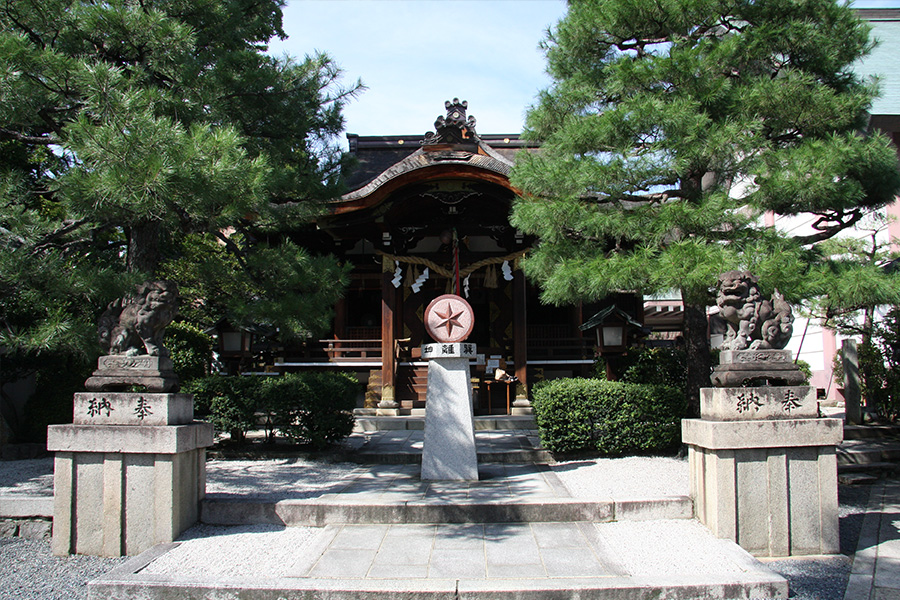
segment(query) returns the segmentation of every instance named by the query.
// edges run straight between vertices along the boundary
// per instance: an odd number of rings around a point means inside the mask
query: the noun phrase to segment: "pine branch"
[[[256,279],[251,272],[244,256],[244,251],[219,229],[213,232],[214,236],[225,244],[226,249],[232,254],[240,265],[250,276],[255,282]]]
[[[44,145],[47,146],[59,143],[59,139],[54,136],[33,136],[8,129],[0,127],[0,138],[5,139],[11,139],[27,143]]]
[[[41,37],[32,29],[25,24],[21,22],[13,15],[11,10],[9,10],[10,2],[7,2],[7,6],[6,15],[14,25],[20,29],[33,43],[43,49],[47,48]]]
[[[32,247],[31,254],[35,255],[50,247],[63,247],[56,244],[56,241],[68,234],[78,229],[87,222],[87,219],[81,219],[79,220],[68,220],[64,221],[61,227],[46,235],[37,243]]]
[[[849,212],[842,211],[838,214],[834,213],[813,213],[821,216],[811,226],[820,233],[813,234],[806,236],[795,236],[794,240],[803,245],[813,244],[833,237],[842,231],[854,225],[864,216],[862,210],[856,209]],[[828,227],[824,225],[830,222],[836,223]]]

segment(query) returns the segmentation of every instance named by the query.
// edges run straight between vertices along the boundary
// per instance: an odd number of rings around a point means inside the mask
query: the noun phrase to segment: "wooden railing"
[[[318,341],[322,344],[329,361],[370,361],[381,360],[381,339],[326,339]]]

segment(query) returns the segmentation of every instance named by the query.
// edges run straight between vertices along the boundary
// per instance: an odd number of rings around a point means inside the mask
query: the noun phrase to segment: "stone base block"
[[[718,537],[733,540],[755,556],[782,556],[831,554],[839,552],[839,530],[835,444],[841,440],[840,419],[799,419],[788,420],[725,422],[690,420],[683,422],[683,441],[688,444],[692,495],[696,517]]]
[[[199,505],[205,494],[205,447],[212,443],[211,426],[203,423],[174,427],[96,426],[84,425],[52,426],[48,433],[48,448],[55,451],[54,506],[52,549],[55,555],[80,554],[107,556],[136,555],[159,543],[172,541],[199,519]]]
[[[815,391],[811,386],[768,386],[764,387],[740,387],[734,388],[726,387],[701,389],[701,415],[703,419],[719,421],[778,419],[815,419],[818,415],[818,404]]]
[[[478,479],[477,456],[474,434],[474,420],[472,408],[472,393],[469,358],[436,358],[429,361],[427,386],[425,426],[421,476],[422,480],[447,480],[470,481]]]
[[[148,426],[189,424],[193,422],[193,398],[191,394],[116,392],[88,392],[74,394],[74,414],[73,423],[80,424],[111,425],[115,424]]]
[[[213,445],[214,428],[211,424],[198,422],[190,425],[168,426],[94,425],[54,425],[48,427],[48,435],[47,450],[55,452],[122,453],[147,454],[174,454]]]

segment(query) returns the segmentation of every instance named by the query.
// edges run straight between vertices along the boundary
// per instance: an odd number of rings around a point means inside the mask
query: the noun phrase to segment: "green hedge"
[[[186,392],[194,394],[195,413],[199,416],[206,416],[218,431],[228,431],[234,441],[242,441],[247,432],[257,428],[262,417],[268,440],[274,442],[274,430],[278,431],[285,437],[297,443],[308,444],[314,449],[322,449],[342,439],[351,433],[354,424],[353,409],[360,384],[353,376],[339,373],[298,373],[275,377],[210,376],[193,380],[185,388]]]
[[[356,404],[357,391],[360,385],[357,379],[350,375],[339,373],[311,373],[292,374],[265,380],[264,395],[266,405],[274,409],[276,427],[286,437],[296,442],[309,444],[315,449],[321,449],[344,438],[352,432],[354,421],[352,411]]]
[[[536,420],[544,447],[554,453],[595,452],[609,456],[665,451],[675,447],[680,441],[680,420],[685,414],[687,406],[683,392],[668,386],[614,382],[595,379],[572,378],[551,381],[534,390],[533,404]]]
[[[204,377],[209,373],[212,354],[213,342],[212,338],[197,327],[187,322],[173,322],[166,328],[164,343],[170,354],[174,370],[183,386],[193,379]]]
[[[256,428],[256,412],[261,400],[261,381],[250,377],[212,375],[191,380],[183,387],[183,391],[194,395],[194,409],[197,416],[206,417],[218,431],[228,431],[234,441],[243,441],[246,432]]]

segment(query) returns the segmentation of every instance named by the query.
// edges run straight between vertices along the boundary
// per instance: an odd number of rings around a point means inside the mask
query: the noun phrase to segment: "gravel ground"
[[[647,499],[652,499],[675,496],[688,496],[690,491],[688,460],[666,457],[624,457],[626,458],[584,460],[558,463],[551,468],[575,498]]]
[[[110,570],[125,560],[77,556],[63,558],[51,556],[49,541],[30,541],[17,538],[0,538],[0,600],[81,600],[87,597],[86,582]],[[575,497],[621,498],[658,497],[688,494],[687,461],[671,458],[633,458],[585,460],[557,464],[553,469]],[[317,462],[300,459],[281,459],[260,461],[209,461],[208,466],[208,492],[211,497],[227,493],[245,493],[260,499],[297,498],[320,494],[358,465]],[[786,577],[790,582],[791,600],[842,600],[870,490],[865,487],[840,486],[841,556],[812,559],[787,559],[768,562],[769,567]],[[0,462],[0,492],[18,494],[52,493],[52,459]],[[221,529],[203,525],[189,531],[192,537],[209,536]],[[228,534],[233,537],[236,551],[240,551],[243,532],[241,528],[228,528]],[[297,527],[298,545],[303,544],[310,532]]]
[[[56,557],[51,554],[49,541],[34,541],[17,538],[0,538],[0,600],[79,600],[87,598],[87,582],[107,572],[124,562],[126,558],[109,559],[83,556],[73,556],[65,558]]]

